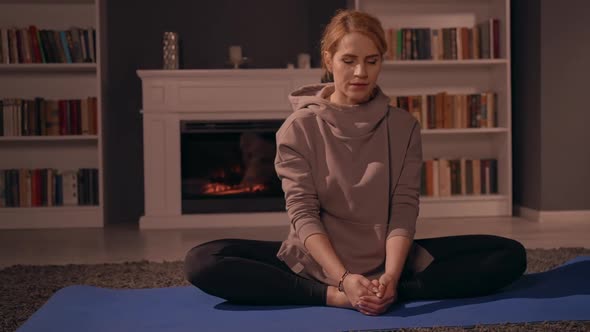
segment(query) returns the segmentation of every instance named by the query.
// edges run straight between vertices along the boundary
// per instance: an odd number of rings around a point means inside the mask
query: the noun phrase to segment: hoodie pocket
[[[356,223],[334,218],[324,218],[324,223],[325,227],[335,251],[345,265],[345,267],[353,272],[362,274],[370,272],[378,268],[384,263],[385,257],[385,249],[387,225],[383,224]]]

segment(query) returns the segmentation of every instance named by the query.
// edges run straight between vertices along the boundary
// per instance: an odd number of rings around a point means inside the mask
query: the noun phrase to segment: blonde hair
[[[321,42],[321,61],[324,78],[328,78],[331,74],[327,67],[324,56],[325,52],[333,56],[342,38],[349,33],[356,32],[363,34],[372,40],[382,56],[387,52],[387,45],[384,30],[380,21],[375,17],[367,13],[355,10],[346,9],[348,10],[338,10],[324,30]]]

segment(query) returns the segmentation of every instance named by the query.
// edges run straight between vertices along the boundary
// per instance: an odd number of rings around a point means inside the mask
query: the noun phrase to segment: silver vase
[[[179,42],[178,33],[174,32],[164,32],[163,37],[163,69],[171,70],[174,69],[179,69]]]

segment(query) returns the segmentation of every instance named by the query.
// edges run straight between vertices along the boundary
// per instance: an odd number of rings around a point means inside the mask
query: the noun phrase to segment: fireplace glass
[[[274,161],[276,150],[275,134],[284,120],[259,120],[255,121],[181,121],[181,166],[182,214],[201,213],[256,212],[285,211],[285,203],[280,181],[274,169]]]

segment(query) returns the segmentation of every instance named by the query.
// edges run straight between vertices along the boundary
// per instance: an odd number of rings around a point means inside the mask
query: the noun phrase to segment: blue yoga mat
[[[43,331],[192,331],[337,331],[367,329],[385,329],[409,327],[457,326],[468,327],[473,325],[568,320],[590,320],[590,257],[579,257],[559,267],[547,272],[527,275],[501,292],[489,296],[473,298],[403,303],[393,306],[389,312],[381,316],[373,317],[366,316],[353,310],[325,307],[283,306],[248,306],[232,305],[219,298],[208,295],[193,287],[179,287],[152,289],[108,289],[86,286],[70,286],[57,291],[18,331],[22,332]]]

